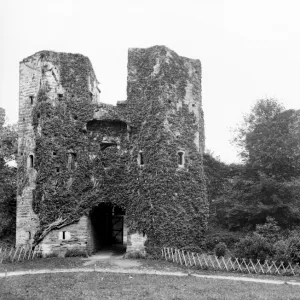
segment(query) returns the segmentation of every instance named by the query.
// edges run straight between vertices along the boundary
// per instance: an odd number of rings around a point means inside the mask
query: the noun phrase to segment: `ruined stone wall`
[[[115,107],[99,103],[100,92],[97,86],[97,80],[89,60],[81,55],[42,51],[21,62],[20,88],[19,171],[19,190],[17,226],[18,245],[26,242],[26,231],[30,229],[34,243],[41,243],[46,250],[75,245],[82,247],[86,244],[90,251],[96,248],[89,216],[92,209],[102,203],[114,204],[126,211],[126,233],[129,251],[144,251],[160,253],[159,246],[199,247],[207,224],[208,208],[203,170],[204,131],[201,92],[201,62],[181,57],[171,50],[160,45],[146,49],[129,49],[127,99]],[[35,157],[34,168],[28,168],[26,162],[31,152]],[[61,241],[59,237],[62,231],[68,232],[69,242]],[[33,105],[26,103],[31,92],[37,100]]]
[[[43,252],[45,254],[53,252],[57,253],[63,257],[67,250],[74,249],[80,250],[83,252],[87,250],[88,236],[88,217],[84,216],[80,218],[79,222],[75,223],[71,225],[65,226],[60,229],[54,230],[49,233],[43,240],[41,244]]]
[[[32,207],[33,191],[35,188],[36,173],[35,164],[35,136],[32,124],[32,110],[36,103],[36,97],[40,86],[41,74],[41,67],[37,57],[32,57],[31,59],[25,60],[20,63],[19,76],[19,111],[18,134],[18,188],[16,229],[17,227],[16,242],[17,245],[31,242],[39,223],[38,217],[34,213]],[[29,165],[29,155],[33,155],[34,159],[34,164],[32,168]]]
[[[133,135],[132,154],[132,167],[131,176],[139,178],[131,198],[133,211],[128,210],[128,218],[132,220],[131,233],[133,233],[135,228],[137,233],[147,236],[146,248],[150,252],[158,246],[165,245],[181,247],[196,247],[200,244],[207,225],[208,209],[205,180],[203,172],[204,128],[201,93],[201,66],[200,61],[181,57],[171,50],[163,46],[156,46],[144,49],[135,48],[129,49],[128,66],[128,79],[127,92],[128,98],[124,109],[133,128],[137,128],[137,133]],[[141,152],[143,156],[144,165],[139,167],[136,162]],[[179,163],[179,154],[183,156]]]
[[[46,120],[41,120],[41,116],[42,112],[34,113],[38,105],[38,95],[43,90],[48,103],[53,107],[57,106],[65,94],[65,90],[62,85],[61,76],[61,70],[58,56],[51,52],[39,52],[32,56],[25,59],[20,63],[19,94],[18,151],[18,182],[17,221],[17,234],[16,241],[17,245],[33,242],[36,233],[40,227],[40,221],[39,216],[33,211],[33,202],[36,190],[37,168],[41,163],[36,156],[36,143],[37,139],[42,138],[47,139],[52,137],[42,136],[42,128]],[[86,79],[90,89],[90,93],[89,97],[93,103],[98,103],[100,98],[100,91],[97,86],[97,80],[92,71]],[[87,227],[86,222],[81,221],[77,224],[71,225],[73,233],[75,232],[80,233],[79,241],[81,245],[86,242],[87,236]],[[45,249],[49,249],[49,245],[52,243],[54,247],[57,247],[59,241],[55,241],[56,232],[44,240]],[[33,166],[30,166],[30,155],[33,155]],[[47,149],[51,154],[55,149]],[[43,154],[47,157],[46,153]]]

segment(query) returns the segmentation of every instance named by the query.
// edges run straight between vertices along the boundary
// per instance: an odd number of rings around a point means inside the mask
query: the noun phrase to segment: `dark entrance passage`
[[[124,217],[125,213],[121,208],[107,204],[100,204],[99,206],[95,207],[92,211],[90,215],[91,227],[91,241],[93,252],[110,249],[121,251],[126,251],[126,245],[124,245],[123,237],[124,235]]]

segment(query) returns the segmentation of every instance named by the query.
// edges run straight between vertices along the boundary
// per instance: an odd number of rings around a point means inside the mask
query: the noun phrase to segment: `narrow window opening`
[[[29,96],[30,100],[30,104],[33,105],[34,96]]]
[[[70,170],[74,170],[76,167],[76,153],[68,153],[68,169]]]
[[[62,239],[65,240],[66,238],[66,231],[63,231],[62,234]]]
[[[55,168],[56,172],[56,173],[60,173],[60,168],[58,167]]]
[[[34,160],[33,155],[29,155],[29,168],[33,168],[34,164]]]
[[[142,166],[144,165],[144,160],[143,153],[144,152],[140,151],[138,161],[139,161],[139,165]]]
[[[180,151],[179,153],[178,151],[178,164],[179,166],[183,166],[184,164],[184,153]]]
[[[28,233],[28,240],[31,240],[31,232],[30,231],[26,232]]]

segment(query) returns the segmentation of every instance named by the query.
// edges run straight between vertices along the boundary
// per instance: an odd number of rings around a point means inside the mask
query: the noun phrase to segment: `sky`
[[[243,115],[248,112],[258,99],[267,98],[275,98],[282,102],[287,109],[300,109],[300,20],[299,16],[300,4],[298,0],[161,0],[83,0],[6,0],[0,0],[0,107],[5,108],[9,124],[18,120],[19,61],[41,50],[51,50],[61,52],[80,53],[89,57],[100,84],[102,102],[114,104],[118,101],[126,99],[127,61],[128,48],[135,47],[145,48],[155,45],[165,45],[181,56],[200,59],[202,64],[202,97],[205,122],[206,148],[225,162],[230,163],[239,161],[237,150],[231,143],[233,136],[233,130],[242,120]]]

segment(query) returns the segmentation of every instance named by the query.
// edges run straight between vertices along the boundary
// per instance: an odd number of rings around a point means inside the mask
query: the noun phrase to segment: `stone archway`
[[[92,209],[89,216],[88,237],[88,250],[91,254],[102,250],[106,250],[110,249],[117,250],[121,252],[125,252],[127,244],[127,229],[124,224],[125,216],[125,211],[119,207],[111,205],[112,204],[102,203]]]

